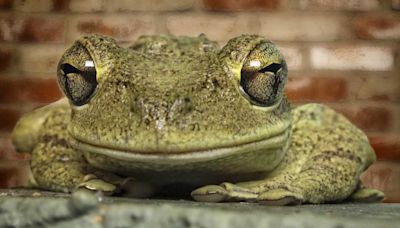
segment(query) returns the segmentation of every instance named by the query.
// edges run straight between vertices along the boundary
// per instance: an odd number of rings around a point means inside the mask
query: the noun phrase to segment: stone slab
[[[0,193],[0,227],[89,227],[93,228],[102,227],[196,227],[202,228],[211,227],[228,227],[232,228],[241,227],[270,227],[277,228],[330,227],[335,228],[360,227],[365,228],[374,227],[400,227],[400,204],[337,204],[307,205],[283,207],[267,206],[254,203],[203,203],[186,200],[142,199],[134,199],[118,197],[105,197],[100,194],[96,194],[80,191],[72,195],[33,190],[17,189],[2,189]]]

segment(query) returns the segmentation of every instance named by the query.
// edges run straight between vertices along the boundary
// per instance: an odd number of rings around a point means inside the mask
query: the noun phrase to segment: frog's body
[[[158,187],[178,183],[196,187],[207,185],[192,192],[193,199],[204,201],[224,201],[241,200],[285,204],[308,202],[317,203],[342,200],[351,197],[358,200],[378,200],[384,196],[377,190],[359,188],[359,175],[374,161],[375,156],[365,135],[341,115],[324,106],[315,104],[305,105],[291,110],[284,94],[283,88],[287,78],[287,70],[285,60],[275,45],[259,36],[245,35],[233,39],[221,49],[202,35],[196,38],[163,36],[147,36],[141,38],[129,48],[121,48],[110,38],[94,35],[78,40],[61,58],[58,71],[60,85],[70,102],[63,100],[26,115],[20,120],[13,133],[13,140],[18,150],[32,151],[32,169],[34,180],[38,187],[51,190],[70,192],[78,187],[113,192],[124,185],[126,177]],[[233,185],[227,182],[241,182]]]

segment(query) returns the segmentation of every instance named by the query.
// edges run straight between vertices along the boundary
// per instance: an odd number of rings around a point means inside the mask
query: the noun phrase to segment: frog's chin
[[[271,151],[280,150],[281,152],[279,156],[283,156],[290,143],[291,133],[291,128],[289,127],[280,133],[265,139],[263,139],[238,145],[215,148],[200,150],[192,150],[166,153],[161,151],[159,152],[144,152],[126,149],[113,148],[100,146],[85,142],[78,139],[78,149],[87,153],[102,155],[115,159],[126,161],[168,163],[175,162],[177,163],[191,161],[191,162],[213,160],[220,158],[227,157],[237,154],[249,153],[263,151]]]

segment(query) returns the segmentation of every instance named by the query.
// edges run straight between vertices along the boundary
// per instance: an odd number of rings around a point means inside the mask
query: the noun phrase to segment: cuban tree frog
[[[189,187],[193,200],[210,202],[231,201],[262,202],[268,204],[288,205],[306,203],[338,202],[343,200],[374,201],[383,199],[383,193],[377,190],[361,187],[359,176],[376,158],[365,134],[341,115],[326,106],[318,104],[308,104],[291,109],[283,88],[289,75],[284,57],[275,45],[264,37],[253,35],[243,35],[232,39],[222,48],[205,37],[143,36],[128,48],[121,47],[113,39],[98,35],[90,35],[77,40],[63,55],[58,65],[57,78],[61,89],[67,97],[55,103],[24,115],[14,129],[12,137],[17,150],[31,152],[32,181],[38,188],[55,191],[71,192],[78,188],[97,190],[112,194],[119,191],[127,181],[144,183],[162,190],[166,186],[181,184]]]

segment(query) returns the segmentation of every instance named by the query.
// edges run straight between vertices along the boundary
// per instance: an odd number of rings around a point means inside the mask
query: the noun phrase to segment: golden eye
[[[79,106],[87,103],[94,93],[97,86],[96,71],[93,60],[86,60],[84,66],[81,70],[68,63],[63,63],[59,64],[58,69],[58,80],[61,87],[64,93],[71,101],[74,105]]]
[[[286,70],[286,65],[283,61],[283,64],[273,63],[257,71],[255,68],[244,68],[241,70],[240,83],[241,90],[247,95],[250,102],[256,105],[263,106],[268,106],[272,105],[278,101],[280,95],[280,91],[283,87],[284,82],[285,78],[283,73],[281,69]]]

